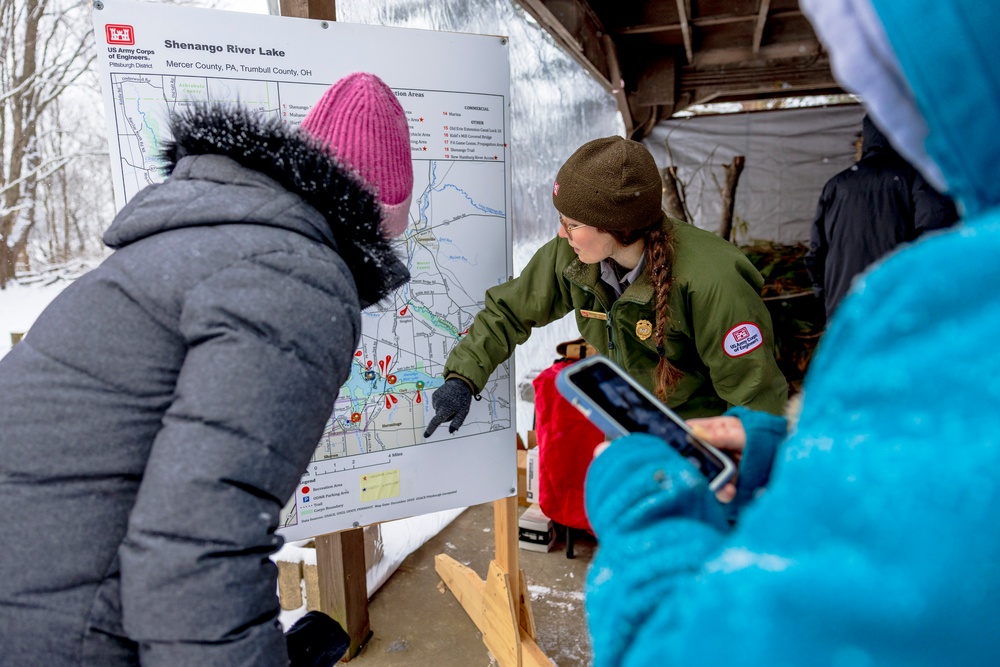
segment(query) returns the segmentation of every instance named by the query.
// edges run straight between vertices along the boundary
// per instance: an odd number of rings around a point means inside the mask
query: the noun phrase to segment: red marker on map
[[[354,356],[359,357],[363,356],[362,355],[362,350],[357,350],[359,351],[356,351]]]
[[[408,305],[407,305],[399,312],[400,316],[405,316],[408,311]]]
[[[416,403],[420,403],[422,402],[421,393],[419,390],[417,393],[416,399]]]
[[[399,403],[398,402],[398,400],[396,396],[391,394],[390,393],[389,397],[391,400],[393,404]]]

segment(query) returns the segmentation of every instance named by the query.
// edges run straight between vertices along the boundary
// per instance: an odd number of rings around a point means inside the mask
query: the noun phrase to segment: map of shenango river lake
[[[428,394],[444,382],[441,375],[448,353],[466,331],[483,304],[485,290],[507,278],[508,241],[503,112],[497,97],[448,91],[396,91],[410,121],[415,181],[409,227],[398,243],[413,278],[409,284],[363,313],[362,338],[354,353],[351,375],[343,387],[313,458],[316,462],[423,444],[423,430],[433,413]],[[121,173],[126,201],[148,184],[162,181],[160,149],[169,136],[166,125],[171,112],[188,103],[208,101],[238,103],[254,113],[273,116],[297,126],[326,86],[261,80],[146,74],[111,74]],[[495,373],[464,424],[463,436],[512,427],[511,368],[507,363]]]

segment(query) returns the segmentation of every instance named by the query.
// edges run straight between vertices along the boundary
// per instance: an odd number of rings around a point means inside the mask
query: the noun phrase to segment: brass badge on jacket
[[[647,340],[652,334],[652,324],[647,320],[638,320],[636,324],[636,334],[640,340]]]

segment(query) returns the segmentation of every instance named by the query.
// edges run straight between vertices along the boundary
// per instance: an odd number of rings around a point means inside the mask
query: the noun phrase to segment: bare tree
[[[683,182],[680,181],[676,166],[672,165],[660,170],[663,189],[663,205],[666,211],[671,217],[685,221],[689,221],[686,210],[685,190]]]
[[[727,240],[733,240],[731,237],[732,233],[735,201],[735,193],[740,177],[745,165],[745,156],[738,155],[733,157],[732,163],[723,165],[725,180],[721,185],[713,172],[712,176],[718,188],[722,202],[720,224],[718,235]]]
[[[95,57],[89,0],[0,0],[0,148],[3,152],[0,167],[0,290],[15,276],[18,259],[24,256],[30,234],[39,218],[44,220],[46,212],[39,204],[40,185],[46,184],[75,158],[74,154],[60,152],[61,142],[53,140],[52,134],[59,131],[58,99],[83,74],[88,71]],[[69,211],[62,207],[63,215],[69,215]]]
[[[668,136],[664,141],[664,145],[670,165],[660,170],[661,179],[663,187],[663,207],[670,216],[690,223],[692,219],[687,203],[686,183],[681,180],[675,161]]]
[[[722,165],[726,182],[720,183],[715,173],[711,171],[717,147],[713,149],[704,161],[694,169],[687,181],[681,179],[668,136],[664,141],[664,145],[670,165],[660,170],[663,189],[663,205],[668,215],[684,221],[694,222],[694,217],[689,207],[688,194],[688,187],[701,170],[707,170],[711,178],[715,183],[721,197],[721,213],[718,233],[722,238],[736,242],[732,237],[736,188],[745,165],[745,156],[733,156],[732,163]]]

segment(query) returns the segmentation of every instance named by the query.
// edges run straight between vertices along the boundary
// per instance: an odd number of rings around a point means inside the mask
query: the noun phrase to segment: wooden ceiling
[[[603,87],[615,95],[630,137],[638,140],[648,135],[657,122],[694,104],[739,101],[805,95],[843,94],[832,75],[828,57],[795,0],[515,0],[573,57],[581,63]]]

